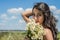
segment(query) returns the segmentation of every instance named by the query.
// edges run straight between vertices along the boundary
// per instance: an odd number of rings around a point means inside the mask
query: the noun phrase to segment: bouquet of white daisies
[[[26,27],[27,32],[27,36],[31,39],[29,40],[43,40],[44,31],[43,26],[36,23],[35,24],[35,20],[34,19],[30,19],[32,20],[28,23],[27,24],[27,29]]]

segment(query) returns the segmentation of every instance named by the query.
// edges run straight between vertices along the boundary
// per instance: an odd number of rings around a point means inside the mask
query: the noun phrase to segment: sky
[[[26,28],[26,23],[23,19],[21,15],[24,11],[31,10],[33,7],[35,3],[39,2],[43,2],[47,3],[50,9],[53,13],[53,14],[56,18],[58,20],[57,24],[56,28],[57,26],[58,31],[60,31],[60,7],[59,3],[60,5],[60,0],[0,0],[0,30],[25,30]]]

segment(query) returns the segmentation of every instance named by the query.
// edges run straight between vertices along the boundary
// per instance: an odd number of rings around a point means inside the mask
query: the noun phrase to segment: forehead
[[[42,14],[42,11],[39,10],[35,8],[33,10],[34,15],[35,14]]]

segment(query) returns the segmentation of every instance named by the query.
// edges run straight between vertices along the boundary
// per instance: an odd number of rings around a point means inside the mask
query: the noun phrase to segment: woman
[[[22,16],[23,16],[24,19],[27,23],[30,22],[30,18],[28,17],[33,16],[33,20],[34,19],[36,23],[42,24],[44,29],[45,35],[43,35],[44,40],[57,40],[57,35],[56,24],[57,20],[55,18],[52,14],[47,4],[42,2],[38,3],[37,3],[34,5],[32,10],[30,10],[23,12]],[[28,37],[27,39],[29,39]]]

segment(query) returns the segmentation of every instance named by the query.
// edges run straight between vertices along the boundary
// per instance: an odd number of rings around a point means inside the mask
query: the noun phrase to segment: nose
[[[37,17],[35,17],[35,20],[37,20]]]
[[[35,21],[37,24],[38,20],[38,19],[39,18],[35,17]]]

